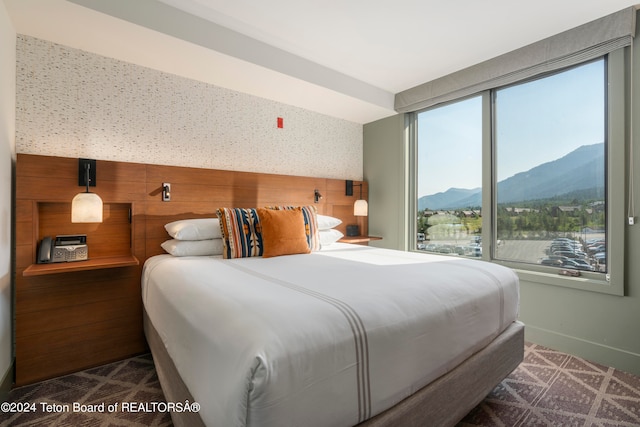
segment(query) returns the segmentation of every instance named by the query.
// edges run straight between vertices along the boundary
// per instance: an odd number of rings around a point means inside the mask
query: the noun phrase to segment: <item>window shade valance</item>
[[[411,112],[494,88],[514,83],[544,73],[557,70],[599,57],[620,48],[630,45],[635,33],[636,7],[630,7],[610,15],[478,64],[396,94],[395,99],[395,110],[400,113]]]

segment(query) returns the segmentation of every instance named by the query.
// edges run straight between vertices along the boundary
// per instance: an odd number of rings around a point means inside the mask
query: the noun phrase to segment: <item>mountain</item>
[[[473,190],[454,188],[450,188],[449,190],[420,198],[418,202],[418,209],[421,210],[428,206],[432,209],[436,210],[441,209],[448,209],[444,207],[457,206],[463,207],[472,206],[479,206],[481,203],[468,205],[467,201],[476,199],[480,202],[481,188],[471,189]],[[422,206],[422,204],[426,204],[426,206]],[[432,206],[438,206],[436,207],[430,207]]]
[[[572,193],[578,194],[583,193],[595,193],[604,187],[604,142],[580,147],[568,154],[556,160],[539,165],[525,172],[519,173],[498,183],[497,188],[500,203],[513,203],[525,201],[558,197]],[[424,196],[418,199],[418,209],[444,210],[461,209],[471,207],[477,207],[481,205],[481,189],[467,189],[451,188],[445,192]]]

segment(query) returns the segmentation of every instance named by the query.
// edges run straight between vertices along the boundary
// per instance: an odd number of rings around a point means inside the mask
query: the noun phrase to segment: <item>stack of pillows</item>
[[[327,246],[340,240],[345,235],[334,228],[342,223],[340,219],[329,216],[321,215],[317,215],[320,245],[323,246]]]
[[[175,221],[165,225],[165,229],[172,238],[162,243],[161,247],[168,253],[175,256],[200,256],[221,255],[223,252],[223,242],[219,220],[216,218],[205,218],[201,219],[188,219]]]
[[[190,219],[174,221],[165,225],[166,230],[172,238],[162,243],[162,249],[174,256],[204,256],[221,255],[225,258],[262,257],[266,258],[283,255],[308,253],[319,250],[324,246],[328,246],[342,238],[343,234],[333,228],[341,224],[341,220],[330,216],[318,215],[315,206],[276,206],[264,208],[220,208],[217,212],[217,218]]]

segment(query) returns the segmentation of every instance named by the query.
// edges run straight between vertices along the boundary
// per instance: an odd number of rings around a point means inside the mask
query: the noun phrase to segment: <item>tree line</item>
[[[542,238],[556,237],[560,233],[579,232],[586,227],[595,230],[602,230],[605,226],[605,213],[604,204],[580,202],[576,200],[570,200],[569,209],[563,208],[556,203],[546,202],[529,202],[516,205],[498,205],[497,212],[497,239]],[[437,213],[425,209],[418,212],[417,221],[417,231],[429,235],[448,233],[443,225],[447,225],[451,231],[457,233],[463,232],[468,235],[482,234],[482,220],[479,207],[470,207],[463,210],[453,210]],[[469,215],[469,211],[476,214]],[[432,232],[428,230],[433,227]]]

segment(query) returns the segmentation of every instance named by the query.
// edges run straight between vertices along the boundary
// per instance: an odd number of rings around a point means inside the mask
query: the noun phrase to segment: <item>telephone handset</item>
[[[54,246],[52,237],[46,237],[41,240],[39,251],[38,249],[38,256],[37,263],[50,263],[52,258],[53,250]]]

